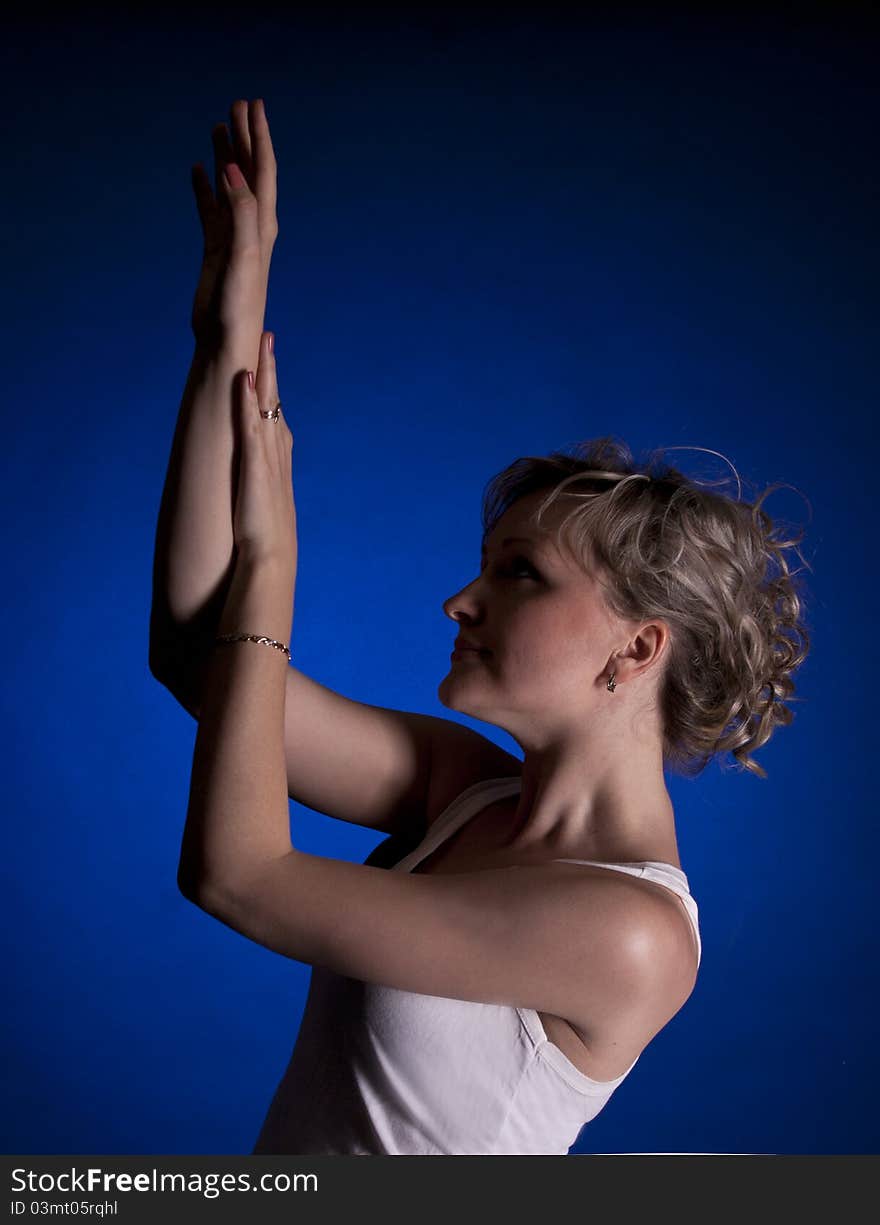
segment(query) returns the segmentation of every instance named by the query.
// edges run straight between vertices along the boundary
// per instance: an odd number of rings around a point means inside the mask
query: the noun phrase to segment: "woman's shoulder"
[[[614,1064],[623,1051],[629,1052],[628,1064],[679,1011],[695,989],[698,965],[691,924],[678,898],[669,890],[643,877],[594,865],[581,867],[598,886],[585,892],[581,913],[585,931],[594,926],[606,951],[606,973],[593,976],[574,1015],[567,1018],[587,1039],[588,1048],[594,1055],[604,1052]],[[574,874],[579,866],[561,862],[554,866]],[[588,894],[599,904],[594,914]]]

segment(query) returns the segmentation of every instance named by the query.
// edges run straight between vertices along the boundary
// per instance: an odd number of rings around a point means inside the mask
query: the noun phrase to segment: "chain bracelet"
[[[264,636],[257,636],[243,633],[241,634],[229,634],[218,636],[215,640],[215,644],[232,643],[242,641],[252,641],[261,644],[268,645],[285,653],[289,662],[291,658],[290,652],[287,646],[280,642]]]

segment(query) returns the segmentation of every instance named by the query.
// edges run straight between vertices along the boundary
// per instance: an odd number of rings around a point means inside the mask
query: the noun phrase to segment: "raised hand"
[[[234,538],[239,557],[245,555],[252,560],[270,560],[277,564],[293,586],[297,568],[296,514],[292,483],[292,457],[293,437],[281,410],[274,350],[274,337],[268,332],[261,336],[259,363],[251,386],[248,371],[237,380],[235,394],[241,425],[242,446],[233,521]]]
[[[236,100],[230,108],[232,138],[225,123],[218,123],[212,131],[215,165],[214,190],[202,162],[192,166],[192,182],[204,236],[203,261],[193,303],[191,325],[198,347],[212,353],[231,343],[252,346],[263,330],[270,262],[278,232],[276,209],[277,193],[277,166],[263,100]]]

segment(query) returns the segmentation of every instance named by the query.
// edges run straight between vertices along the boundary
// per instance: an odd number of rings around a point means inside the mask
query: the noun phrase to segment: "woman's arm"
[[[252,339],[211,352],[196,346],[179,410],[158,516],[155,543],[148,665],[155,676],[177,695],[178,684],[185,692],[198,684],[209,643],[213,639],[231,579],[233,560],[232,508],[234,504],[235,444],[232,390],[237,371],[256,368],[262,319],[252,327]]]
[[[150,624],[149,664],[152,672],[188,709],[198,702],[207,659],[231,579],[233,563],[232,508],[236,497],[235,481],[238,468],[233,417],[233,382],[244,370],[257,368],[264,320],[270,262],[276,236],[276,164],[263,102],[234,101],[230,111],[232,138],[222,122],[213,128],[216,195],[200,162],[193,169],[193,185],[204,234],[203,261],[192,312],[195,351],[180,406],[157,522]]]
[[[267,419],[279,403],[276,369],[266,334],[252,387],[240,378],[233,393],[241,442],[236,501],[232,521],[236,559],[229,593],[218,627],[221,636],[246,636],[244,641],[217,642],[209,659],[194,753],[189,802],[178,873],[180,887],[197,896],[207,882],[234,879],[291,850],[284,737],[286,682],[298,556],[295,503],[292,482],[292,434],[284,418]]]

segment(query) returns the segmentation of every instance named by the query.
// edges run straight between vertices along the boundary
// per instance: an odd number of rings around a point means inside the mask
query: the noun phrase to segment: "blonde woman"
[[[507,730],[523,752],[522,760],[457,721],[361,704],[326,688],[289,663],[297,557],[291,433],[281,402],[275,356],[263,323],[270,260],[276,236],[276,164],[263,104],[238,101],[215,131],[216,191],[198,166],[193,181],[205,234],[205,260],[193,311],[196,352],[181,411],[158,519],[150,668],[199,722],[178,881],[185,897],[247,938],[313,967],[308,1001],[292,1055],[252,1149],[259,1154],[564,1154],[694,990],[701,954],[698,909],[681,862],[664,767],[692,774],[724,751],[763,777],[751,754],[793,716],[783,703],[809,646],[786,550],[761,506],[707,490],[668,465],[636,465],[624,445],[602,438],[565,454],[518,459],[490,482],[483,510],[483,555],[479,572],[444,604],[454,651],[438,692],[444,706]],[[291,840],[288,801],[392,836],[361,865],[306,853]]]

